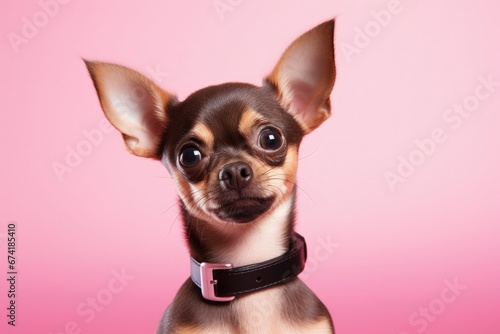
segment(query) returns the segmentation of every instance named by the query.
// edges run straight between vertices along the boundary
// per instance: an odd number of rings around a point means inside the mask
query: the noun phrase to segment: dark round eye
[[[283,143],[283,139],[280,133],[276,130],[271,128],[266,128],[268,129],[265,129],[261,132],[259,140],[259,144],[262,148],[266,150],[273,151],[277,150],[281,147]]]
[[[181,152],[179,160],[182,166],[187,167],[192,167],[199,163],[202,159],[202,155],[200,151],[195,147],[185,147]]]

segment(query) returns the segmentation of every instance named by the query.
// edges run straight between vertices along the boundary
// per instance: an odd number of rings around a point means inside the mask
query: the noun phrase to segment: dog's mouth
[[[270,209],[274,201],[274,197],[261,198],[253,197],[249,197],[245,198],[235,198],[221,202],[218,207],[211,210],[220,220],[238,223],[247,223],[253,221]]]

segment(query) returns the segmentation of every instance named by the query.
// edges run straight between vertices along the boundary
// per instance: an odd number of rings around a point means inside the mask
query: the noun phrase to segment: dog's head
[[[329,97],[335,80],[335,71],[333,42],[334,20],[324,23],[303,34],[288,47],[269,76],[265,79],[262,87],[239,83],[230,83],[207,87],[197,91],[181,102],[147,78],[135,71],[119,65],[99,62],[86,62],[106,117],[122,134],[128,150],[135,155],[161,160],[176,182],[181,200],[190,214],[207,221],[244,223],[252,221],[269,212],[292,195],[295,184],[299,145],[303,136],[318,127],[331,113]]]

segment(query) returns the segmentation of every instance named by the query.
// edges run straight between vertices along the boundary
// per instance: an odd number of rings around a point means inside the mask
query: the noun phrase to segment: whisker
[[[317,204],[317,202],[301,187],[295,182],[282,178],[270,178],[267,180],[279,180],[291,183],[293,185],[303,192],[303,193],[307,195],[310,200],[314,203]]]
[[[310,184],[312,184],[314,183],[302,177],[298,176],[295,177],[298,179],[300,179]]]
[[[208,196],[211,192],[209,191],[198,199],[192,203],[190,202],[193,200],[187,200],[187,195],[184,199],[185,203],[189,205],[195,205],[204,198]],[[179,211],[179,212],[174,219],[171,224],[169,229],[168,233],[169,235],[171,231],[174,224],[177,220],[182,212],[183,211]],[[168,208],[162,214],[163,216],[163,214],[174,206],[178,204],[179,204],[180,198],[179,201]],[[202,189],[190,193],[191,196],[198,192],[202,190]],[[189,224],[189,221],[186,223]]]
[[[179,204],[177,201],[176,203],[175,203],[170,206],[159,215],[158,218],[159,218],[169,210],[173,207]]]
[[[194,191],[189,194],[183,198],[179,198],[182,202],[186,202],[189,203],[188,198],[199,192],[203,190],[204,189],[201,189]],[[160,217],[173,207],[178,204],[180,204],[177,202],[167,208],[166,210],[162,212],[159,216]]]
[[[272,167],[267,170],[264,172],[258,175],[258,177],[263,176],[277,168],[277,165],[276,167]]]
[[[315,148],[313,152],[303,157],[298,158],[298,160],[302,160],[307,158],[313,155],[319,150],[320,146],[319,146]]]
[[[179,212],[174,219],[171,224],[168,232],[167,235],[169,235],[174,225],[174,224],[180,215],[181,215],[181,211],[179,211]]]
[[[208,225],[208,223],[206,223],[200,235],[200,242],[204,241],[203,240],[203,236],[204,232],[206,229]]]
[[[268,186],[276,188],[282,195],[282,197],[285,197],[285,195],[281,189],[274,185],[270,184],[268,184]]]

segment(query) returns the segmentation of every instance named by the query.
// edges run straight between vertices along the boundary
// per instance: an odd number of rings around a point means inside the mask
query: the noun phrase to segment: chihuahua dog
[[[294,231],[296,182],[299,146],[303,137],[324,122],[331,114],[330,96],[336,76],[333,44],[334,20],[329,20],[308,31],[291,43],[260,87],[244,83],[226,83],[207,87],[194,92],[182,102],[136,71],[116,64],[91,61],[85,61],[105,115],[122,135],[127,149],[137,156],[160,160],[174,179],[180,198],[179,203],[191,260],[191,277],[183,284],[162,318],[157,333],[334,333],[333,324],[327,308],[297,276],[303,270],[307,253],[304,239]]]

